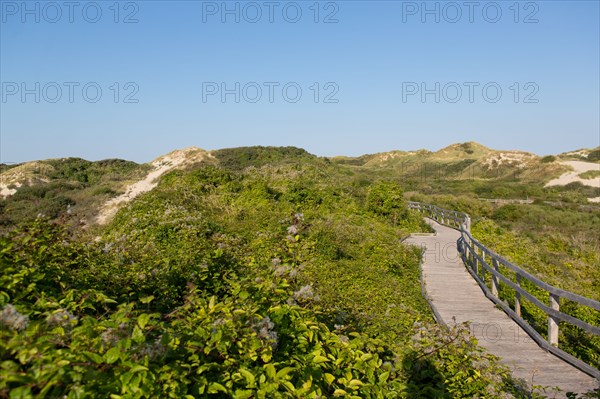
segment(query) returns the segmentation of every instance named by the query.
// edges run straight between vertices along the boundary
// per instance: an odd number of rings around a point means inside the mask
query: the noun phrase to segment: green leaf
[[[335,377],[331,374],[330,373],[326,373],[325,372],[324,377],[328,385],[330,385],[335,381]]]
[[[238,399],[246,399],[250,398],[253,394],[253,391],[251,390],[236,390],[233,395],[233,398]]]
[[[135,365],[130,371],[131,373],[135,373],[141,371],[148,371],[148,368],[144,366],[140,365]]]
[[[2,307],[6,305],[6,304],[10,302],[10,295],[3,291],[0,291],[0,307]]]
[[[142,329],[147,325],[150,319],[150,315],[145,313],[143,314],[142,314],[138,317],[137,322],[138,326]]]
[[[283,378],[284,378],[290,373],[296,370],[292,367],[285,367],[283,368],[277,372],[276,376],[276,380],[278,381]]]
[[[365,353],[367,354],[362,355],[360,359],[362,361],[367,361],[372,359],[373,357],[373,355],[369,353]]]
[[[239,371],[245,379],[247,382],[247,386],[250,387],[254,387],[255,385],[255,376],[249,371],[243,368],[240,368]]]
[[[350,388],[357,389],[364,384],[362,382],[362,381],[356,379],[353,379],[347,384]]]
[[[251,295],[246,291],[241,291],[239,294],[240,299],[246,299]]]
[[[265,366],[265,369],[267,377],[271,380],[275,380],[276,376],[276,370],[273,364],[269,364]]]
[[[130,382],[132,377],[133,377],[133,373],[131,372],[126,372],[120,376],[120,380],[123,386],[128,386]]]
[[[144,342],[145,341],[145,337],[142,330],[137,326],[135,326],[132,334],[132,338],[136,343],[140,344]]]
[[[312,384],[312,379],[310,376],[309,379],[305,381],[302,385],[302,389],[307,390],[309,390],[311,388]]]
[[[83,355],[93,362],[98,364],[103,363],[103,358],[99,354],[90,352],[82,352]]]
[[[313,358],[313,362],[318,364],[327,362],[330,360],[326,357],[322,356],[318,355],[320,356],[316,356]]]
[[[379,376],[379,382],[382,383],[386,382],[390,374],[390,372],[388,371],[384,372]]]
[[[111,364],[115,362],[119,359],[121,353],[119,349],[115,347],[113,347],[106,352],[104,356],[106,363]]]
[[[152,295],[145,297],[140,299],[140,302],[144,304],[147,304],[151,302],[155,297]]]
[[[282,381],[280,384],[284,386],[289,392],[294,393],[296,390],[293,384],[289,381]]]
[[[261,355],[261,359],[266,363],[270,362],[271,358],[272,358],[272,354],[267,352],[266,352]]]
[[[31,388],[26,386],[22,386],[11,390],[10,393],[10,399],[26,399],[33,398],[33,396],[31,392]]]
[[[208,389],[208,394],[221,392],[227,393],[228,392],[226,388],[222,385],[216,382],[213,382],[209,384]]]

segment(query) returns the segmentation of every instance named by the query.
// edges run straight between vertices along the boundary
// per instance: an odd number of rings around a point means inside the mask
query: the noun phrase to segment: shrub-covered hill
[[[389,175],[410,182],[422,189],[444,191],[438,184],[450,184],[462,191],[485,188],[486,192],[478,192],[480,196],[488,198],[512,198],[525,193],[511,190],[513,184],[530,186],[535,189],[531,194],[538,197],[543,195],[544,185],[572,169],[564,160],[575,159],[584,160],[586,164],[595,165],[597,150],[581,150],[556,156],[552,155],[541,157],[529,152],[510,150],[494,150],[475,142],[467,142],[450,145],[434,152],[426,150],[408,151],[393,151],[375,154],[369,154],[354,158],[348,157],[332,157],[332,162],[357,168],[370,170],[371,172]],[[599,195],[599,186],[594,188],[582,188],[581,192],[589,198],[594,198]],[[469,187],[469,183],[476,183],[476,186]],[[498,190],[493,189],[499,184]]]
[[[133,162],[115,159],[92,162],[78,158],[65,158],[32,162],[0,168],[0,230],[5,230],[16,224],[26,221],[32,222],[40,214],[52,219],[61,219],[75,230],[87,224],[94,218],[100,206],[110,198],[122,192],[126,185],[142,178],[149,170],[149,165],[139,165]]]
[[[373,180],[384,179],[400,182],[405,190],[429,194],[474,195],[483,199],[530,199],[589,204],[588,200],[600,200],[600,188],[591,184],[596,177],[589,175],[582,183],[544,187],[551,179],[569,171],[569,167],[560,161],[563,157],[548,156],[541,158],[529,153],[517,151],[497,151],[473,142],[449,145],[435,152],[425,150],[413,151],[395,151],[352,158],[347,157],[319,158],[301,149],[293,147],[246,147],[208,151],[192,147],[166,154],[147,164],[141,164],[120,160],[107,160],[92,162],[77,158],[52,159],[15,165],[0,165],[0,230],[5,230],[22,221],[32,221],[39,215],[60,220],[72,230],[77,231],[110,219],[116,210],[140,193],[151,189],[163,174],[171,170],[185,169],[195,165],[216,165],[234,171],[253,169],[276,174],[282,166],[287,166],[290,174],[302,166],[325,169],[332,164],[338,167],[327,169],[339,183],[370,184]],[[594,151],[573,151],[581,158]]]
[[[468,335],[468,327],[447,330],[433,324],[429,310],[419,290],[419,250],[401,245],[400,240],[410,232],[426,229],[421,219],[406,208],[401,187],[392,181],[372,179],[321,159],[287,160],[259,163],[245,157],[249,149],[225,152],[230,159],[245,159],[245,166],[198,165],[164,174],[156,188],[133,199],[108,225],[95,227],[85,234],[68,233],[61,225],[40,218],[10,229],[0,237],[0,368],[0,398],[156,398],[161,397],[184,398],[222,397],[245,398],[472,398],[528,397],[492,357],[482,352]]]

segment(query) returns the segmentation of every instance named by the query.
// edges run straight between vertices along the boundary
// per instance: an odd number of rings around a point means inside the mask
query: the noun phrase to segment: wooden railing
[[[420,211],[439,223],[458,230],[462,233],[457,246],[464,263],[487,297],[500,307],[517,323],[522,327],[537,344],[583,371],[600,380],[600,371],[568,353],[558,347],[559,325],[561,321],[575,326],[596,336],[600,336],[600,328],[560,311],[560,305],[561,299],[569,300],[600,312],[600,302],[557,288],[546,283],[487,248],[472,236],[470,232],[470,219],[467,214],[451,210],[446,210],[433,205],[414,202],[409,202],[409,208]],[[523,297],[547,315],[547,340],[522,317],[521,309]],[[512,289],[515,294],[513,307],[498,297],[502,284]],[[524,280],[543,291],[548,297],[548,304],[544,303],[537,297],[523,287]]]

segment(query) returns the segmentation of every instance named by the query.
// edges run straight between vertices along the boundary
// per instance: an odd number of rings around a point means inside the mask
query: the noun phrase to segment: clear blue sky
[[[464,2],[348,1],[244,2],[173,1],[116,1],[28,2],[0,0],[1,162],[17,162],[54,157],[77,156],[92,160],[116,157],[145,162],[174,149],[190,146],[212,149],[250,145],[294,145],[319,155],[357,155],[395,149],[438,149],[450,143],[474,140],[498,149],[519,149],[546,154],[600,145],[599,28],[600,14],[599,1],[475,2]]]

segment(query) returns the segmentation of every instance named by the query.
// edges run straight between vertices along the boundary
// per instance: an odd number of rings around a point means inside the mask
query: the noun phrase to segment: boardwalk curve
[[[500,309],[485,295],[480,286],[466,268],[458,248],[462,234],[458,230],[445,226],[431,219],[425,219],[436,230],[436,234],[431,236],[412,236],[404,242],[423,247],[422,275],[426,294],[438,321],[444,324],[470,322],[472,334],[478,339],[480,345],[496,356],[513,371],[514,376],[525,381],[531,386],[559,387],[563,392],[556,397],[565,397],[565,392],[574,392],[583,393],[599,387],[598,380],[541,347],[507,313]],[[465,222],[467,229],[469,221]]]

